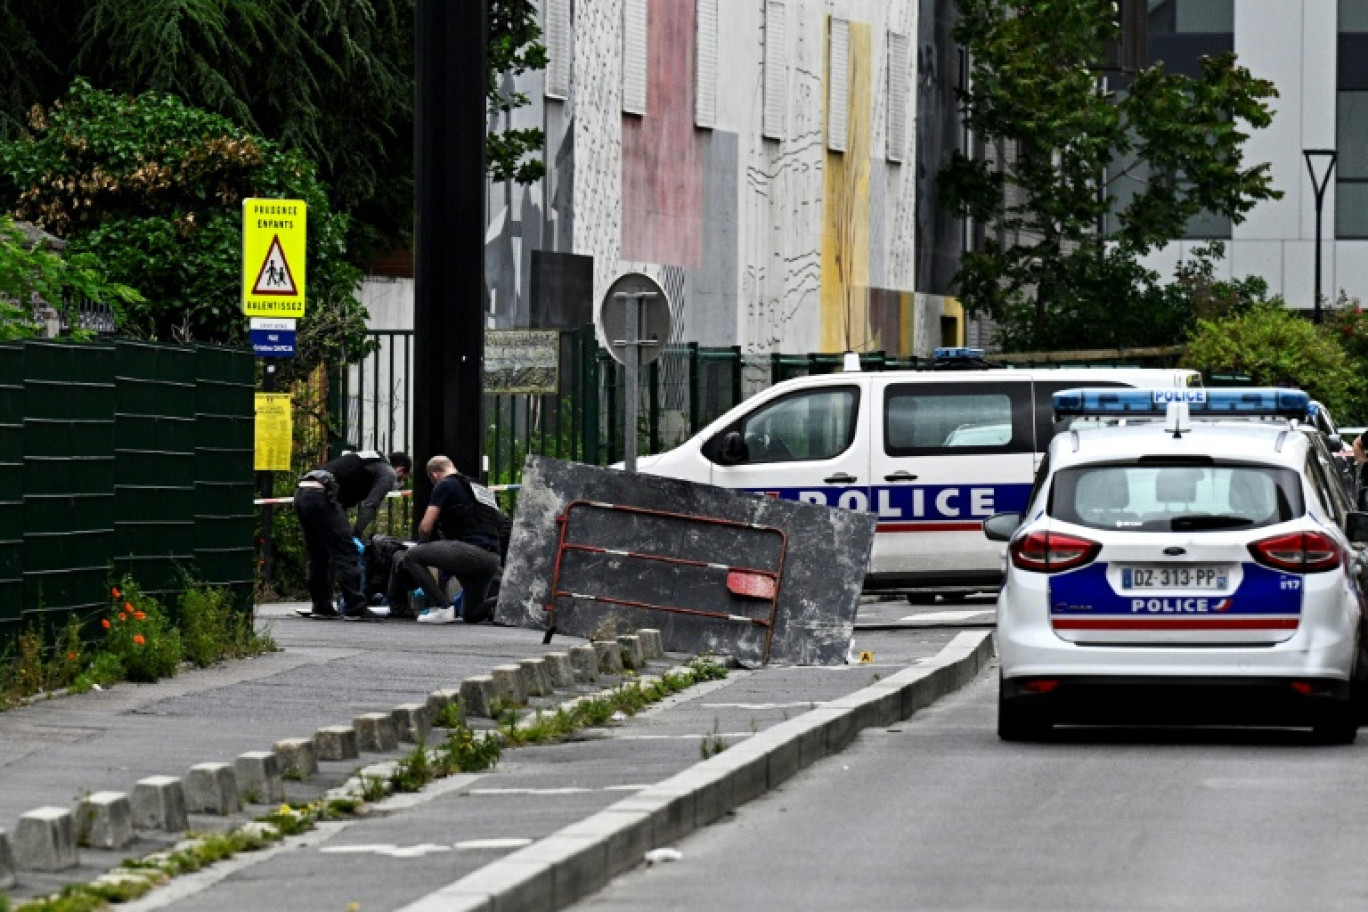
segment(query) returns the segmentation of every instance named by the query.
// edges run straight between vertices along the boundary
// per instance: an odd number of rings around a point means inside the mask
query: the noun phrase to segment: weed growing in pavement
[[[441,707],[433,722],[434,727],[450,729],[457,729],[465,725],[465,715],[463,705],[458,701],[453,701]]]
[[[198,667],[207,667],[225,659],[246,657],[279,650],[268,630],[257,632],[252,615],[234,609],[229,589],[199,586],[187,578],[179,601],[181,630],[186,660]]]
[[[145,593],[132,578],[127,576],[109,588],[109,606],[99,619],[72,613],[51,642],[46,644],[42,626],[30,625],[17,636],[12,655],[0,655],[0,711],[21,704],[30,698],[65,688],[70,693],[81,693],[123,681],[151,681],[177,674],[183,659],[201,667],[229,658],[242,658],[279,649],[268,631],[256,632],[251,615],[234,611],[228,589],[204,586],[186,577],[179,603],[179,627],[158,601]]]
[[[720,723],[717,717],[714,717],[712,734],[704,737],[700,744],[700,753],[701,759],[706,760],[724,751],[728,746],[720,734]]]
[[[359,778],[361,783],[361,799],[366,802],[373,802],[383,799],[390,791],[388,781],[382,777],[361,774]]]
[[[437,763],[443,775],[459,772],[476,772],[494,767],[501,756],[502,740],[497,733],[476,733],[463,722],[449,733],[437,751]]]
[[[436,778],[437,774],[422,740],[420,738],[414,751],[396,762],[396,767],[390,778],[390,784],[396,792],[417,792]]]

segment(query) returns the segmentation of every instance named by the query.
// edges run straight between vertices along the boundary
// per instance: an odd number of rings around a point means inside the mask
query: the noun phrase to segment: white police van
[[[984,540],[981,521],[996,513],[1024,509],[1035,468],[1054,433],[1051,397],[1056,391],[1082,386],[1183,388],[1201,385],[1195,370],[1138,369],[1001,369],[864,372],[856,370],[797,378],[776,385],[743,402],[673,451],[638,460],[638,471],[817,504],[878,513],[877,535],[865,584],[866,591],[906,592],[910,601],[998,588],[1003,574],[1003,547]]]

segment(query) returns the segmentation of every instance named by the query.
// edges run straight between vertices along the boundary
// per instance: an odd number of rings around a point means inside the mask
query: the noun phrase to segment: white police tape
[[[293,497],[279,497],[275,498],[262,498],[254,499],[254,505],[281,504],[289,504],[293,502]],[[503,485],[487,485],[488,490],[498,493],[508,491],[515,491],[520,489],[520,484],[507,484]],[[402,498],[411,498],[413,491],[404,491],[390,492],[386,497],[395,499]]]

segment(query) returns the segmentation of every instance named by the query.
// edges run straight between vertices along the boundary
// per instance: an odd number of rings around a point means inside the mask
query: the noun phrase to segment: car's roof
[[[1082,428],[1061,433],[1052,442],[1050,456],[1053,468],[1090,463],[1134,460],[1140,456],[1210,457],[1214,460],[1258,463],[1299,468],[1304,464],[1310,443],[1305,435],[1285,421],[1221,420],[1193,420],[1190,429],[1176,437],[1166,429],[1162,419],[1121,425]]]
[[[1200,383],[1200,374],[1190,369],[1167,368],[1031,368],[855,371],[842,371],[791,378],[771,388],[850,383],[864,381],[932,383],[1023,382],[1030,380],[1062,382],[1083,387],[1111,382],[1126,382],[1134,385],[1165,388],[1182,386],[1189,381]]]

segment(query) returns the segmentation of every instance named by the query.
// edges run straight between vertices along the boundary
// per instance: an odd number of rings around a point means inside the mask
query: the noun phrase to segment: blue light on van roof
[[[963,347],[939,347],[934,349],[934,357],[938,360],[980,359],[984,357],[984,349]]]
[[[1165,389],[1110,389],[1079,389],[1056,392],[1053,397],[1054,410],[1057,417],[1084,416],[1163,416],[1171,403],[1186,403],[1191,415],[1223,415],[1257,417],[1279,417],[1304,420],[1308,413],[1309,395],[1303,391],[1277,388],[1204,389],[1200,388]]]

